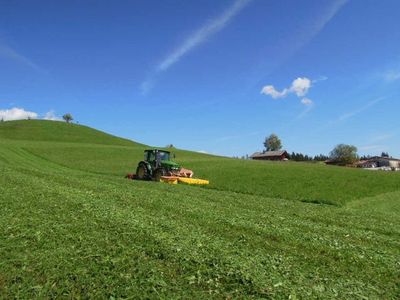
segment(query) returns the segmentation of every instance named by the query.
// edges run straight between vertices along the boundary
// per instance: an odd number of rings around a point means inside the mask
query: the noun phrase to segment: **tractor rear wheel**
[[[149,176],[147,168],[142,162],[137,168],[136,173],[137,178],[141,180],[145,180],[149,178]]]
[[[160,168],[158,169],[156,169],[154,173],[153,179],[155,180],[153,181],[159,182],[161,179],[161,177],[166,175],[166,171],[164,169]]]

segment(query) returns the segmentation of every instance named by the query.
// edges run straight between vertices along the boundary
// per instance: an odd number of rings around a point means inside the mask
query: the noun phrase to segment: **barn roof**
[[[267,151],[263,153],[264,152],[256,152],[250,156],[251,158],[272,157],[281,156],[286,153],[286,154],[288,153],[284,150],[279,150],[281,151]]]

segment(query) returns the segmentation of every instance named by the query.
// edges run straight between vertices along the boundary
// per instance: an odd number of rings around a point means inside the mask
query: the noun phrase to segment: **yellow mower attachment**
[[[191,178],[179,177],[178,180],[179,183],[189,184],[200,185],[208,185],[209,183],[209,181],[207,180]]]
[[[193,185],[208,185],[209,183],[209,181],[208,180],[189,178],[185,177],[169,176],[161,176],[160,181],[161,182],[171,184],[176,184],[180,183]]]

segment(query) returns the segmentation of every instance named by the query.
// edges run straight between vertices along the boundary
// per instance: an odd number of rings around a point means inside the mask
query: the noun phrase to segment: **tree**
[[[347,164],[351,164],[358,160],[357,149],[354,145],[338,144],[330,153],[330,158],[338,163],[346,165]]]
[[[388,159],[389,155],[388,152],[382,152],[381,155],[381,157],[387,157]]]
[[[280,139],[279,138],[276,134],[271,134],[270,136],[265,139],[264,144],[266,151],[276,151],[281,149],[282,148],[282,144]]]
[[[69,113],[65,114],[61,117],[68,123],[70,123],[73,119],[72,115]]]

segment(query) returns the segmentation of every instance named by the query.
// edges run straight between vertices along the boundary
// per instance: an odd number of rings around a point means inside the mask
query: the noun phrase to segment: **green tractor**
[[[145,180],[149,180],[160,181],[162,176],[171,176],[179,174],[181,168],[179,164],[171,160],[171,153],[168,151],[156,149],[150,149],[144,151],[144,160],[140,162],[137,167],[136,174],[137,179]],[[175,158],[175,155],[172,156]]]

